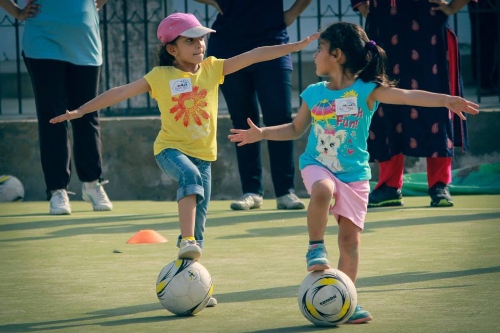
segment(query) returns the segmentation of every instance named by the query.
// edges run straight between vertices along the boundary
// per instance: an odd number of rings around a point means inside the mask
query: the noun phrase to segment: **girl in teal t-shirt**
[[[370,40],[360,26],[345,21],[329,25],[320,35],[318,48],[314,56],[317,76],[328,77],[329,81],[310,85],[302,94],[303,102],[297,115],[291,123],[275,126],[260,128],[250,121],[248,130],[232,129],[229,139],[241,146],[261,140],[290,140],[299,138],[311,127],[305,152],[300,156],[300,168],[305,186],[311,196],[307,216],[309,243],[306,259],[308,271],[330,269],[324,238],[329,212],[334,215],[338,223],[339,269],[345,273],[355,282],[358,270],[361,234],[367,209],[370,173],[368,164],[367,139],[370,120],[379,103],[415,105],[427,107],[445,107],[458,114],[461,119],[465,118],[462,112],[477,114],[478,105],[459,97],[422,91],[397,89],[385,74],[385,51]],[[358,305],[347,323],[362,323],[372,320],[372,316]],[[331,207],[332,197],[336,202]]]

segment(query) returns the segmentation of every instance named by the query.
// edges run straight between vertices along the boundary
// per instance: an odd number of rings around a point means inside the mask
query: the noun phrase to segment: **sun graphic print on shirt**
[[[170,114],[174,114],[174,120],[177,121],[181,120],[184,127],[188,128],[191,124],[194,132],[198,138],[200,135],[200,129],[206,135],[209,133],[205,130],[209,128],[202,121],[210,119],[210,114],[203,109],[208,105],[205,99],[207,95],[207,89],[201,89],[200,91],[198,86],[194,86],[192,91],[183,93],[172,97],[172,101],[177,104],[170,109]]]

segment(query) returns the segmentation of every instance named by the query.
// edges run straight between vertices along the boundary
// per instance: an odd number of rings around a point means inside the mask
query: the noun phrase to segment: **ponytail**
[[[365,43],[367,65],[363,69],[358,76],[362,81],[367,82],[372,81],[382,85],[389,86],[395,86],[396,82],[389,79],[386,73],[386,59],[387,59],[385,51],[372,40]]]

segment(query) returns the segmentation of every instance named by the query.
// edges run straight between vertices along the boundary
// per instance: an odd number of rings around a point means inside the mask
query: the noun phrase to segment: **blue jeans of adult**
[[[196,195],[196,207],[194,236],[200,247],[203,248],[206,219],[211,193],[211,162],[188,156],[176,149],[168,149],[168,147],[155,156],[157,163],[163,172],[178,182],[178,188],[176,198],[177,201],[189,195]],[[176,245],[179,246],[182,237],[180,234]]]
[[[292,92],[291,75],[291,70],[279,68],[275,69],[257,70],[249,68],[226,76],[224,82],[220,87],[228,107],[232,122],[234,128],[248,129],[247,117],[251,119],[256,125],[260,125],[259,104],[262,114],[262,119],[265,126],[272,126],[292,122],[291,96]],[[294,182],[295,170],[293,152],[293,141],[267,141],[269,156],[271,175],[276,198],[285,195],[295,188]],[[260,142],[239,147],[235,145],[236,149],[239,174],[243,193],[263,194],[262,175],[261,148]]]

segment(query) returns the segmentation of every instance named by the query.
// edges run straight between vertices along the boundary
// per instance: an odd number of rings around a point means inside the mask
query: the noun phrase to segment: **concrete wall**
[[[175,200],[177,184],[162,172],[157,165],[153,155],[152,146],[160,127],[159,117],[103,118],[101,120],[101,133],[103,145],[103,176],[111,182],[104,186],[111,200]],[[45,186],[40,161],[37,124],[36,120],[9,121],[0,121],[0,174],[10,174],[20,179],[25,188],[25,201],[45,200]],[[238,197],[241,193],[234,146],[227,138],[231,125],[230,118],[222,116],[219,120],[218,143],[218,159],[212,166],[213,189],[212,187],[212,199],[232,199]],[[271,182],[265,142],[263,146],[265,192],[267,197],[274,197],[274,191]],[[70,196],[70,200],[81,200],[81,185],[74,169],[69,190],[77,193],[76,197]],[[299,174],[296,173],[297,193],[302,196],[306,195]],[[296,142],[296,153],[304,149],[305,138]]]
[[[110,181],[106,186],[106,191],[112,200],[175,200],[177,186],[175,182],[161,172],[153,157],[152,146],[160,126],[158,117],[103,118],[101,124],[103,147],[103,159],[104,177]],[[0,174],[9,174],[18,177],[25,186],[25,201],[45,200],[45,186],[40,163],[37,126],[36,120],[0,120]],[[219,120],[218,141],[218,160],[212,165],[213,189],[213,199],[232,199],[238,197],[241,193],[234,146],[226,139],[232,124],[227,116],[221,116]],[[469,134],[471,138],[471,149],[468,155],[476,156],[480,159],[482,155],[500,152],[500,143],[497,132],[500,127],[500,112],[485,112],[469,119]],[[265,192],[265,198],[273,198],[274,194],[269,171],[269,164],[267,156],[267,146],[263,142],[263,160]],[[77,193],[71,200],[81,200],[81,184],[74,172],[69,190]],[[307,195],[297,169],[296,176],[296,189],[299,196],[306,197]],[[304,149],[306,136],[295,142],[295,162]],[[412,159],[408,159],[408,163],[412,163]],[[375,179],[378,173],[374,172]]]

